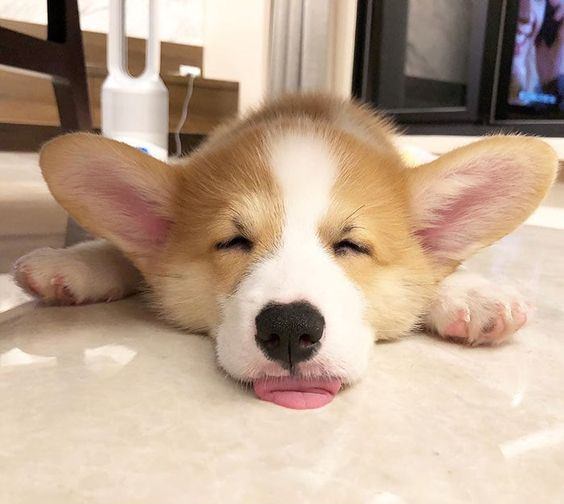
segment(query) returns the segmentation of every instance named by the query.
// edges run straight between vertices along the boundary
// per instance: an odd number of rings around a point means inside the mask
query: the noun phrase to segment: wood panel
[[[0,123],[0,151],[27,152],[35,152],[39,150],[43,144],[51,139],[68,132],[57,126],[45,126],[18,124],[6,124]],[[183,154],[189,152],[198,146],[206,137],[206,135],[181,133],[180,136]],[[169,133],[168,141],[169,147],[169,154],[174,155],[176,151],[175,134]],[[94,133],[101,133],[95,128]]]
[[[59,119],[52,86],[49,79],[20,73],[0,71],[0,122],[52,126],[59,126]],[[181,131],[187,133],[205,134],[225,119],[236,114],[238,106],[238,84],[204,79],[195,79],[193,95],[190,104],[188,120]],[[164,81],[169,91],[169,119],[170,131],[174,131],[180,117],[187,86],[187,78],[177,77],[165,77]],[[106,73],[99,71],[88,76],[91,112],[94,128],[100,128],[100,91]]]

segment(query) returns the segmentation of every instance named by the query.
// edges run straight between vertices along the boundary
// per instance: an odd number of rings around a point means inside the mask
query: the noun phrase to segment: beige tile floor
[[[15,291],[5,276],[0,282],[0,391],[0,503],[265,503],[532,503],[564,503],[564,186],[558,185],[530,223],[471,261],[468,267],[499,280],[520,283],[538,307],[535,319],[508,344],[495,349],[462,347],[417,334],[398,342],[375,345],[370,370],[363,382],[342,393],[326,408],[307,412],[290,411],[259,401],[217,371],[211,341],[180,332],[157,321],[139,299],[84,307],[48,308],[32,304]]]

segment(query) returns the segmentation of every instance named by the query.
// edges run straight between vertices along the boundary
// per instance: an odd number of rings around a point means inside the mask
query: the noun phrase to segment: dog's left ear
[[[442,263],[449,266],[454,266],[481,248],[487,246],[509,233],[524,221],[540,204],[554,181],[558,165],[557,155],[549,145],[536,138],[517,136],[499,136],[488,138],[450,152],[429,163],[413,168],[407,172],[411,200],[414,231],[424,247]]]
[[[176,167],[161,162],[127,145],[92,134],[76,133],[59,137],[44,145],[40,155],[40,165],[45,179],[54,197],[81,225],[96,236],[107,239],[123,251],[142,269],[154,263],[155,256],[166,242],[173,219],[173,206],[176,187],[177,171]]]

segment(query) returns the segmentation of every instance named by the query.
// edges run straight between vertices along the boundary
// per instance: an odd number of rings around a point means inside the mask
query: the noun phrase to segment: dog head
[[[410,330],[424,311],[438,283],[465,258],[513,230],[536,208],[553,180],[556,161],[553,151],[538,139],[522,137],[492,137],[454,151],[428,164],[408,169],[392,145],[387,128],[364,112],[363,120],[373,120],[372,141],[348,128],[307,116],[240,122],[218,133],[180,165],[166,165],[126,145],[89,134],[66,135],[47,144],[41,154],[41,167],[53,195],[83,227],[118,246],[143,273],[159,311],[179,326],[195,331],[206,331],[215,337],[219,364],[235,379],[253,383],[258,396],[292,407],[310,407],[326,403],[343,384],[354,382],[364,373],[373,340],[395,338]]]

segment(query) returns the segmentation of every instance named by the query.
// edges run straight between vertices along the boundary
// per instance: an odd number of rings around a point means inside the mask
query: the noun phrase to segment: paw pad
[[[61,275],[57,274],[50,278],[44,274],[42,275],[37,274],[31,266],[18,260],[14,266],[14,270],[13,274],[16,284],[26,292],[36,298],[46,303],[54,303],[66,305],[78,304],[76,298],[64,277]]]
[[[496,345],[508,340],[512,334],[523,326],[527,321],[532,308],[523,301],[520,295],[512,288],[494,285],[483,279],[468,281],[468,277],[460,275],[447,281],[435,302],[432,306],[428,318],[428,325],[441,336],[458,340],[473,345]]]
[[[61,275],[57,275],[50,280],[50,284],[54,290],[54,297],[57,302],[61,304],[68,305],[77,304],[77,301],[70,288],[63,277]]]
[[[455,316],[456,320],[450,323],[445,327],[444,331],[444,335],[449,337],[465,339],[468,338],[468,325],[470,321],[470,315],[468,311],[463,309],[457,311]]]

